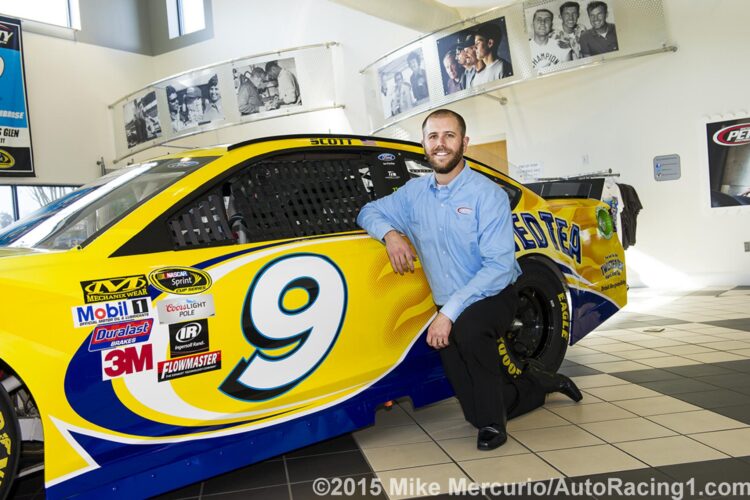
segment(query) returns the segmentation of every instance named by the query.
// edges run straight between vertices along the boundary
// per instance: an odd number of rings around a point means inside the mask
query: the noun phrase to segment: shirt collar
[[[465,183],[471,175],[471,170],[464,159],[464,165],[462,171],[450,182],[445,186],[447,193],[451,193]],[[438,190],[438,186],[435,173],[433,172],[430,179],[429,184],[430,188],[435,192]]]

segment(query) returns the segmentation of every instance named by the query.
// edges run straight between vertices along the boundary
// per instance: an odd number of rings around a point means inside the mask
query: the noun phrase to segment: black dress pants
[[[520,375],[515,370],[524,368],[515,366],[508,356],[501,356],[499,351],[506,350],[501,335],[508,331],[518,305],[518,299],[514,286],[510,285],[499,294],[477,301],[462,312],[453,324],[449,338],[449,345],[439,350],[443,367],[459,401],[466,420],[478,428],[493,425],[504,426],[506,420],[525,413],[543,405],[546,393],[532,377]]]

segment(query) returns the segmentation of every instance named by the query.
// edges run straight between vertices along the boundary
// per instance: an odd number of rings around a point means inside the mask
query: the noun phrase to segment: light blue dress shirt
[[[369,203],[360,211],[356,222],[374,238],[382,241],[385,234],[394,229],[406,235],[416,248],[436,303],[443,306],[441,312],[454,322],[464,309],[480,299],[495,295],[517,279],[522,272],[515,258],[515,248],[509,200],[505,191],[491,180],[472,170],[465,164],[463,170],[447,185],[437,185],[434,173],[410,180],[391,195]]]

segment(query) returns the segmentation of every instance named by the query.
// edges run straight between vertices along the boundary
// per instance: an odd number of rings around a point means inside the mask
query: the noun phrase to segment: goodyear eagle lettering
[[[580,228],[576,223],[569,226],[568,221],[554,216],[548,212],[538,211],[538,218],[531,213],[525,212],[518,214],[514,213],[512,217],[514,231],[516,238],[516,251],[520,250],[519,241],[523,250],[547,248],[551,244],[555,250],[561,251],[581,264]]]

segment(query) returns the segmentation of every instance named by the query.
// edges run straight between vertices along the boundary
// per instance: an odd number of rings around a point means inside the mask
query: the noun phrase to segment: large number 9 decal
[[[241,360],[221,385],[220,390],[233,397],[250,401],[261,401],[275,397],[293,388],[313,372],[327,356],[337,338],[343,323],[347,305],[347,291],[344,277],[336,265],[326,257],[313,254],[296,254],[276,259],[267,264],[254,279],[244,303],[242,314],[242,327],[245,338],[257,350],[246,360]],[[306,292],[307,298],[301,306],[288,308],[285,303],[288,293]],[[287,348],[277,355],[269,351]]]

